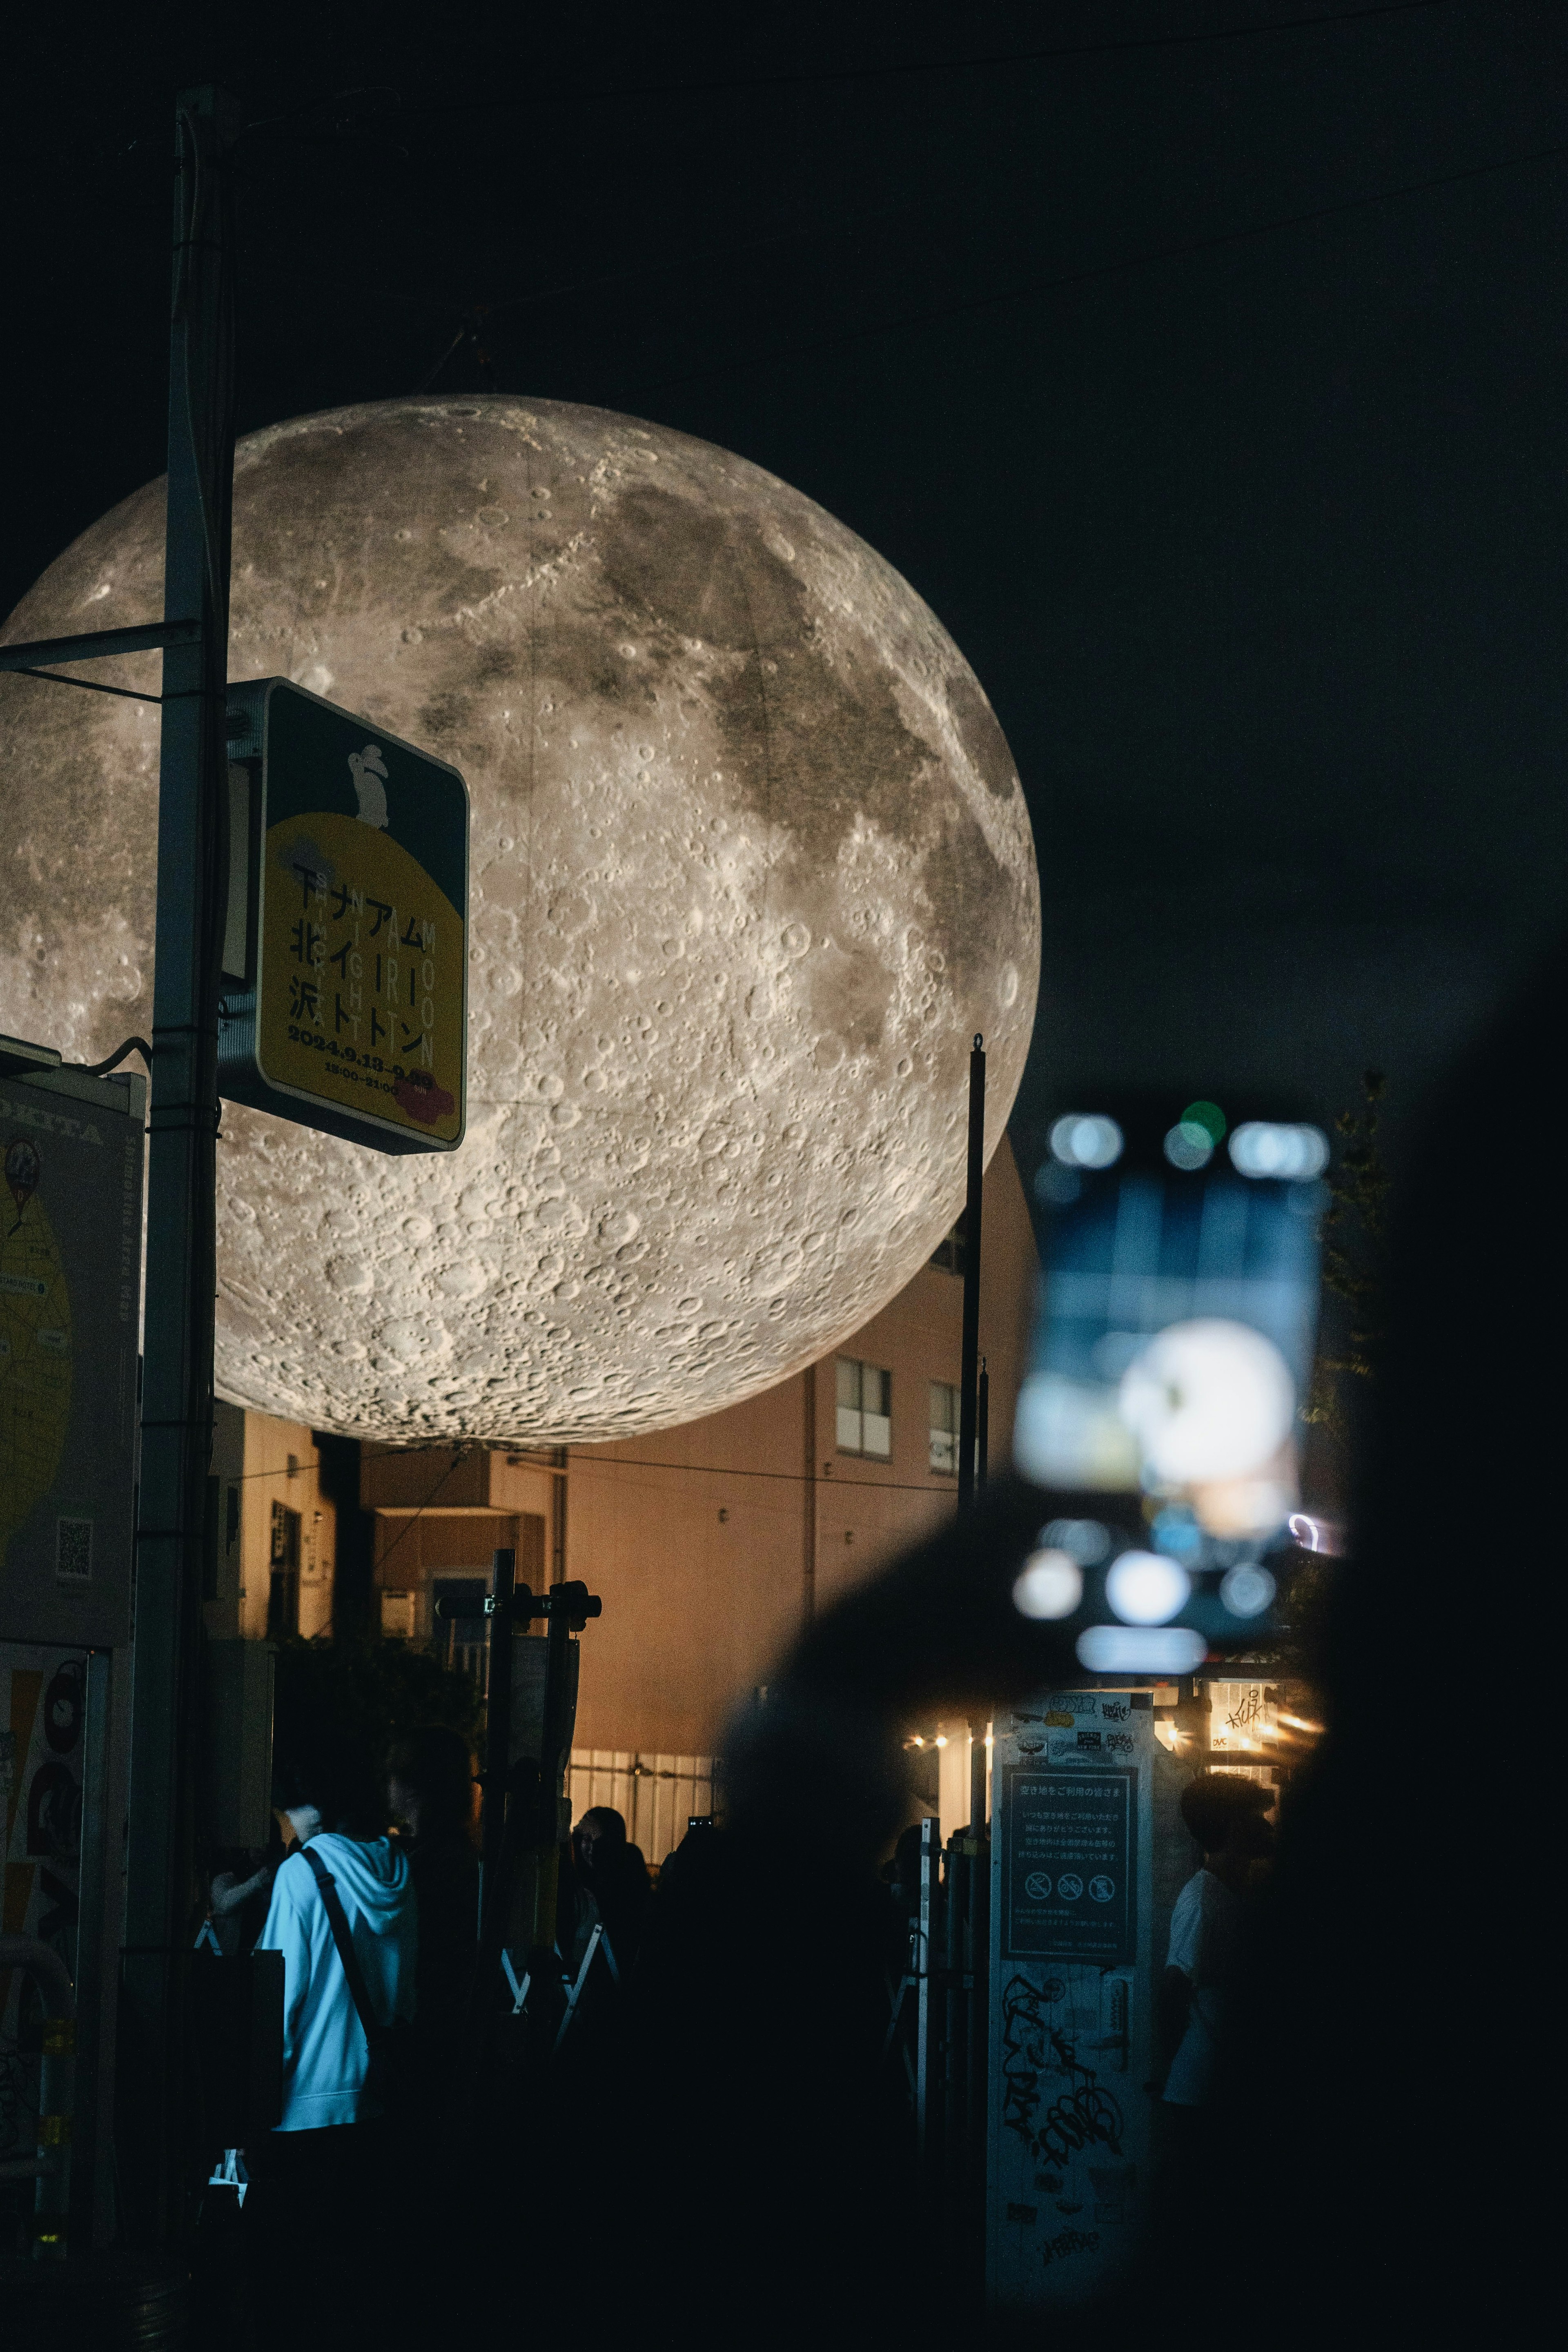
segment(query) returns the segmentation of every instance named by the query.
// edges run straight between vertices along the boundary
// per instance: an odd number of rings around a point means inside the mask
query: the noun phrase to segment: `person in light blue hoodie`
[[[331,1874],[365,1995],[380,2028],[414,2018],[417,1914],[407,1861],[386,1835],[384,1802],[371,1762],[342,1740],[327,1738],[280,1761],[274,1792],[298,1845],[278,1870],[257,1950],[280,1950],[285,1965],[282,2116],[279,2126],[245,2154],[251,2184],[244,2210],[253,2300],[263,2324],[287,2322],[290,2344],[360,2341],[373,2308],[384,2298],[392,2268],[387,2235],[390,2126],[377,2095],[366,2037],[340,1957],[321,1886],[306,1852]],[[311,2247],[312,2294],[301,2316],[292,2249]]]

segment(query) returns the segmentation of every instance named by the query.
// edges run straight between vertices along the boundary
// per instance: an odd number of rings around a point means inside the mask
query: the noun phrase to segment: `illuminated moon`
[[[390,1158],[227,1106],[220,1145],[219,1390],[230,1400],[313,1425],[395,1439],[593,1440],[678,1424],[763,1389],[832,1350],[913,1276],[963,1203],[968,1044],[982,1030],[989,1051],[987,1150],[1002,1136],[1032,1033],[1039,951],[1039,889],[1025,801],[1000,728],[963,656],[910,587],[844,525],[759,467],[702,442],[598,410],[500,397],[363,405],[289,422],[244,441],[237,462],[231,677],[286,676],[461,767],[473,794],[470,1080],[467,1141],[450,1157]],[[11,677],[0,678],[8,857],[0,915],[0,1027],[93,1060],[152,1024],[157,709]],[[155,620],[162,613],[163,484],[153,483],[101,520],[53,564],[5,625],[12,641]],[[97,665],[103,681],[157,689],[157,656]]]

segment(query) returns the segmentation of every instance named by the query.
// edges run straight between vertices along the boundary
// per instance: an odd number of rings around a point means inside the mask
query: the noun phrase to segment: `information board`
[[[1136,1954],[1136,1770],[1121,1769],[1017,1765],[1007,1768],[1003,1876],[1005,1904],[1004,1952],[1008,1958],[1053,1958],[1114,1967],[1131,1963]]]
[[[88,1665],[85,1653],[0,1642],[0,1824],[4,1829],[4,1916],[6,1931],[32,1937],[48,1946],[77,1978]],[[38,2074],[37,2027],[29,2036],[23,2028],[31,1986],[20,1969],[0,1971],[0,2162],[31,2157],[36,2144]]]
[[[227,1097],[386,1151],[443,1151],[460,1144],[466,1121],[468,794],[458,770],[281,678],[229,688],[232,832],[230,912],[220,1034],[220,1091]]]
[[[37,1073],[0,1072],[0,1638],[112,1646],[129,1636],[139,1339],[145,1082],[140,1076],[97,1081],[62,1068]]]

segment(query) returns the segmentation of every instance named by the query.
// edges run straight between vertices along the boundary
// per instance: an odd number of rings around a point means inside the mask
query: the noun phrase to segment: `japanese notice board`
[[[454,1150],[464,1136],[467,1047],[468,793],[458,770],[283,679],[266,679],[229,688],[231,879],[220,1045],[220,1089],[226,1097],[390,1152]]]
[[[77,1976],[84,1750],[87,1745],[87,1656],[81,1652],[0,1642],[0,1827],[4,1832],[4,1917],[5,1930],[43,1941]],[[39,2064],[34,1989],[22,1970],[0,1969],[0,2162],[30,2157],[37,2143]]]
[[[1071,1958],[1109,1968],[1130,1964],[1135,1957],[1136,1771],[1128,1769],[1009,1767],[1003,1890],[1006,1911],[1003,1942],[1008,1957]]]
[[[128,1639],[137,1419],[145,1082],[140,1076],[100,1080],[57,1069],[0,1076],[0,1639],[111,1646]]]

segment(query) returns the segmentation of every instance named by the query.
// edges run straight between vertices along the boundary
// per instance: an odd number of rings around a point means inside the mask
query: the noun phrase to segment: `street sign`
[[[0,1639],[110,1647],[130,1636],[141,1293],[142,1207],[146,1081],[138,1075],[100,1079],[60,1066],[56,1054],[0,1038]]]
[[[462,1141],[466,1117],[468,793],[458,770],[282,678],[266,678],[228,688],[231,857],[219,1045],[219,1093],[230,1099],[386,1152],[449,1151]]]

